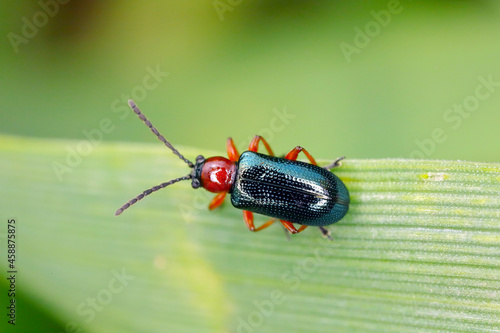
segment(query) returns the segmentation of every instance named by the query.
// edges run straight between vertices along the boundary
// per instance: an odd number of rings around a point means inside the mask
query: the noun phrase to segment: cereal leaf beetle
[[[203,187],[210,192],[218,193],[208,206],[211,211],[222,204],[227,194],[231,193],[231,203],[235,207],[243,210],[244,221],[250,231],[259,231],[269,226],[278,219],[291,234],[302,232],[307,226],[317,226],[326,237],[330,233],[323,227],[337,222],[344,217],[348,210],[350,200],[349,193],[343,182],[328,170],[338,166],[343,157],[339,158],[329,165],[321,168],[307,150],[299,146],[295,147],[283,158],[276,157],[266,140],[260,136],[255,136],[251,142],[248,149],[240,155],[232,139],[228,138],[226,146],[228,158],[218,156],[207,158],[199,155],[193,163],[180,154],[157,130],[139,109],[133,101],[129,100],[130,107],[161,141],[192,169],[191,173],[150,188],[126,203],[116,211],[115,215],[119,215],[128,208],[151,193],[180,181],[191,179],[193,189]],[[253,213],[258,213],[273,218],[260,226],[255,228]],[[304,152],[310,163],[295,160],[300,152]],[[268,155],[258,153],[259,143],[263,143]],[[297,229],[292,223],[302,225]]]

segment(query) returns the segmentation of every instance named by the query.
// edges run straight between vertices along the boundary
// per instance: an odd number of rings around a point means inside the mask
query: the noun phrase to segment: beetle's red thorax
[[[230,190],[234,181],[236,173],[236,163],[231,161],[223,157],[217,156],[206,159],[202,169],[201,176],[201,183],[204,188],[209,191],[214,193],[227,192]]]

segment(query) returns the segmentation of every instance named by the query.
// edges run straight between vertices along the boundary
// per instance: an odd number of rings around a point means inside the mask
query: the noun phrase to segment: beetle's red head
[[[214,193],[229,192],[234,182],[236,174],[236,164],[228,159],[220,156],[211,157],[207,159],[200,155],[196,158],[196,162],[193,170],[191,174],[192,178],[192,187],[195,188],[202,186],[207,190]]]

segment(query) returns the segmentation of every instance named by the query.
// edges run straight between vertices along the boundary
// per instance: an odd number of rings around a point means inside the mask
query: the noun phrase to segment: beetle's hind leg
[[[284,221],[285,220],[280,220],[280,221],[282,224],[290,233],[295,234],[299,233],[306,229],[307,227],[307,225],[302,225],[298,228],[300,229],[296,229],[292,222]]]
[[[331,232],[327,229],[323,227],[320,226],[319,228],[323,236],[324,237],[330,239],[328,240],[333,240],[331,236]]]
[[[337,158],[335,161],[328,165],[323,167],[324,168],[328,170],[338,167],[340,167],[342,163],[341,162],[344,158],[345,160],[345,156],[344,156]]]
[[[298,230],[295,227],[291,222],[280,220],[280,221],[285,229],[289,231],[289,233],[294,234],[299,233],[306,229],[309,226],[305,225],[301,225]],[[317,228],[319,228],[321,232],[324,237],[330,239],[328,240],[333,240],[331,236],[331,234],[329,230],[324,227],[320,227]]]
[[[288,241],[292,240],[291,239],[291,235],[290,232],[286,229],[284,225],[282,225],[282,228]]]

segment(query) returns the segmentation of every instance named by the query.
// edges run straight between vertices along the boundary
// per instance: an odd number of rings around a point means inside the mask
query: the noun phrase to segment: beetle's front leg
[[[214,197],[209,205],[209,210],[212,210],[218,207],[224,202],[227,192],[221,192]]]
[[[226,147],[229,160],[233,161],[234,162],[238,161],[240,154],[239,154],[237,149],[232,138],[228,138],[226,143]]]
[[[252,212],[244,210],[243,213],[244,220],[249,230],[254,232],[262,230],[268,227],[275,222],[275,218],[268,221],[259,227],[255,229],[254,222],[254,217]]]

